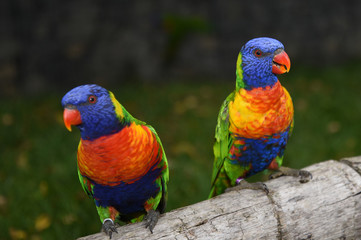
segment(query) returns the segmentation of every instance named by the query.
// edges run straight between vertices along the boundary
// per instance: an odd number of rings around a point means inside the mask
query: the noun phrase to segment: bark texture
[[[361,239],[361,157],[346,158],[339,161],[331,160],[312,165],[304,169],[312,172],[313,178],[310,182],[302,184],[294,177],[283,177],[265,182],[271,192],[267,196],[263,191],[249,190],[232,191],[210,199],[163,214],[160,218],[152,234],[144,227],[144,223],[131,224],[118,228],[118,234],[114,234],[112,239],[116,240],[125,239],[248,239]],[[80,240],[92,240],[109,239],[103,232],[81,238]]]

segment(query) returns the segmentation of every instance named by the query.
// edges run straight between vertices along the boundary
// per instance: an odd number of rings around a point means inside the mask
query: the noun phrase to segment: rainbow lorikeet
[[[244,179],[266,169],[279,170],[272,177],[283,175],[301,176],[301,182],[307,182],[312,176],[310,172],[288,168],[281,166],[287,141],[292,131],[294,122],[293,118],[294,112],[292,100],[286,89],[282,87],[276,75],[290,71],[290,60],[281,42],[271,38],[262,37],[250,40],[242,47],[237,59],[236,72],[236,89],[226,99],[221,107],[215,132],[214,155],[214,161],[210,197],[223,193],[227,188],[235,186],[241,188],[262,189],[268,193],[267,187],[262,183],[248,183]]]
[[[94,201],[105,233],[111,238],[113,232],[117,232],[114,223],[125,223],[142,221],[145,217],[146,225],[152,231],[158,220],[159,215],[165,211],[167,196],[167,186],[169,178],[169,173],[167,159],[160,140],[155,130],[149,125],[134,118],[115,98],[113,93],[97,85],[84,85],[74,88],[65,95],[62,100],[64,122],[67,129],[71,132],[71,126],[74,125],[79,128],[81,135],[77,156],[78,174],[80,182],[84,190]]]

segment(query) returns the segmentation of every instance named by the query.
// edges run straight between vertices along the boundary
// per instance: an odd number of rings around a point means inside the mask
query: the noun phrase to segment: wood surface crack
[[[348,196],[342,199],[335,202],[329,203],[331,204],[326,204],[326,206],[331,206],[338,203],[342,202],[350,198],[355,197],[356,197],[356,196],[361,194],[361,190],[360,192],[358,192],[354,194]]]
[[[353,165],[358,165],[349,160],[345,158],[340,160],[339,161],[339,162],[348,166],[354,170],[355,171],[361,176],[361,172],[359,168]]]
[[[277,221],[277,230],[278,234],[277,235],[277,239],[279,240],[283,239],[283,235],[282,228],[280,212],[278,209],[282,209],[281,208],[274,200],[272,196],[272,195],[271,191],[267,196],[269,200],[273,206],[273,213]]]

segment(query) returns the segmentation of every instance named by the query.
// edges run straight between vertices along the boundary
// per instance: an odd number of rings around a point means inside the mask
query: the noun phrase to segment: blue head
[[[114,95],[109,91],[95,84],[89,84],[76,87],[67,93],[63,98],[61,103],[64,109],[64,122],[66,127],[71,131],[71,126],[74,125],[80,129],[82,139],[92,140],[93,139],[120,131],[123,125],[121,123],[123,119],[122,110],[121,106],[114,97]]]
[[[284,50],[284,47],[282,43],[275,39],[264,37],[253,39],[247,42],[241,49],[237,63],[237,86],[242,87],[248,90],[254,88],[272,86],[278,81],[276,74],[282,74],[289,71],[290,67],[290,60],[287,54]]]

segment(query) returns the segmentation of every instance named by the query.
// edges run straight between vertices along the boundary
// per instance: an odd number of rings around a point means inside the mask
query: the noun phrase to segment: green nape
[[[119,103],[119,101],[115,98],[114,94],[110,91],[109,90],[109,95],[113,104],[115,108],[115,112],[117,117],[122,124],[126,125],[131,123],[134,122],[137,124],[144,125],[146,125],[146,123],[135,118],[127,111],[123,105]]]
[[[242,55],[240,51],[237,59],[236,68],[236,91],[237,91],[241,88],[245,88],[245,84],[243,80],[243,76],[242,61]]]

